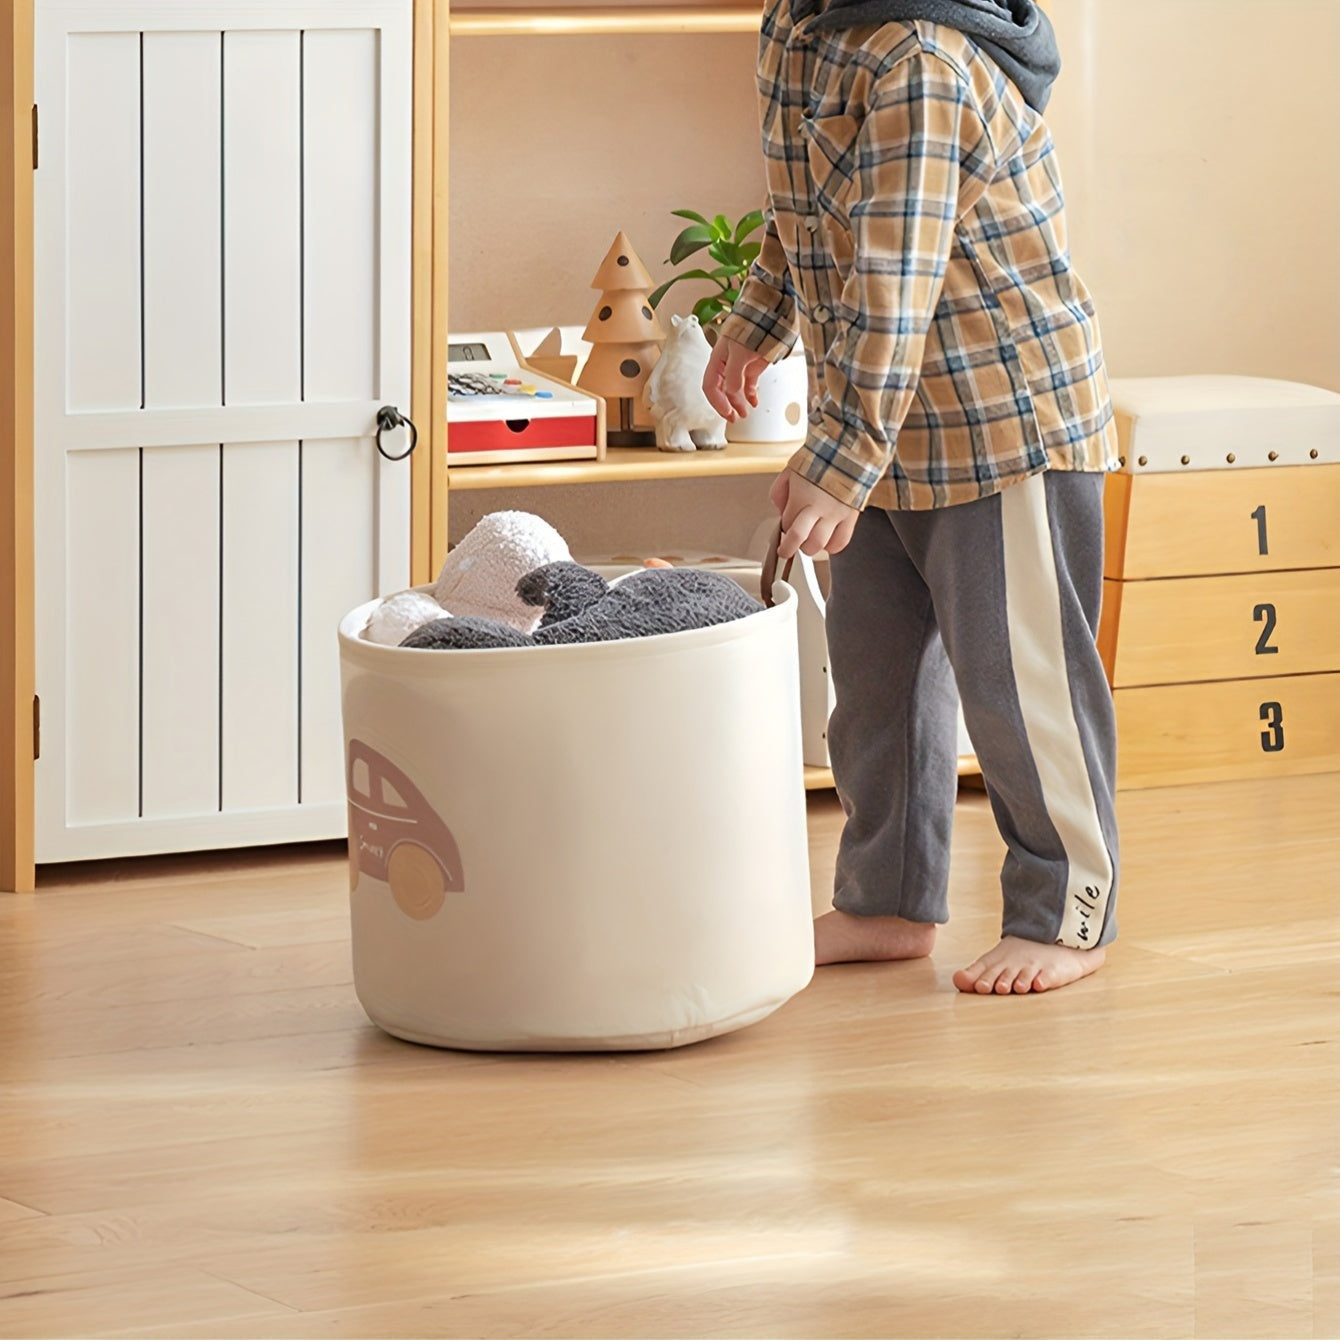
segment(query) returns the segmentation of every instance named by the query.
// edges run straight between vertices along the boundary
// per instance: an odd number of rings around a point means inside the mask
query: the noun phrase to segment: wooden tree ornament
[[[624,232],[620,231],[590,285],[601,293],[583,336],[593,346],[577,385],[607,400],[610,412],[607,440],[611,445],[654,445],[654,433],[645,431],[640,398],[647,379],[659,356],[666,335],[649,301],[653,280]]]

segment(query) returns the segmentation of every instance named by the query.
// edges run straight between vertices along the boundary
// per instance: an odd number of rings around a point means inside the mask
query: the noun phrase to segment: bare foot
[[[915,923],[896,917],[861,917],[833,910],[816,919],[814,926],[816,966],[842,962],[899,960],[926,957],[933,947],[937,926],[932,923]]]
[[[954,973],[954,983],[961,992],[981,994],[1024,994],[1056,989],[1092,973],[1102,966],[1106,956],[1106,949],[1079,950],[1060,945],[1037,943],[1008,935],[992,950],[967,967]]]

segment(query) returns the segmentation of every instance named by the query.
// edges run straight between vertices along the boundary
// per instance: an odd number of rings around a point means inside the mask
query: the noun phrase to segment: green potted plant
[[[748,273],[762,246],[749,238],[763,226],[764,213],[757,209],[735,222],[722,213],[711,219],[689,209],[677,209],[671,214],[690,221],[673,242],[668,264],[677,265],[705,250],[715,265],[711,270],[699,265],[681,272],[653,291],[648,301],[654,309],[675,284],[687,280],[713,283],[717,290],[698,300],[691,309],[713,344],[723,319],[735,303]],[[808,372],[803,350],[798,342],[792,357],[781,360],[763,373],[757,385],[758,405],[744,417],[727,425],[726,434],[728,441],[777,443],[804,440],[807,429]]]
[[[678,265],[705,249],[716,266],[710,270],[699,266],[681,272],[653,291],[649,301],[655,309],[669,289],[684,280],[706,281],[716,285],[716,291],[698,300],[692,309],[705,331],[713,333],[738,296],[745,277],[761,249],[760,243],[747,240],[763,225],[764,216],[761,210],[750,211],[736,223],[721,213],[711,220],[693,210],[677,209],[671,214],[691,221],[673,241],[668,264]]]

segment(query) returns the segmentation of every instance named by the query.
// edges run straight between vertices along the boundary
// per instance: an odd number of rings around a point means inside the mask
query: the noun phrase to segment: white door
[[[36,76],[41,135],[36,187],[36,382],[37,682],[43,712],[36,841],[38,862],[336,836],[345,833],[336,623],[350,607],[409,583],[409,462],[388,463],[374,445],[376,408],[410,402],[412,0],[326,0],[322,3],[155,0],[131,4],[37,0]]]

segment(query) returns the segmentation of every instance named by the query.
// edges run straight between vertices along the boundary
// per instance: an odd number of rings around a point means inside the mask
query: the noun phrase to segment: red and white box
[[[515,344],[505,331],[450,335],[448,343],[448,464],[453,467],[475,464],[505,464],[544,461],[598,460],[604,457],[604,402],[600,398],[523,364]]]

